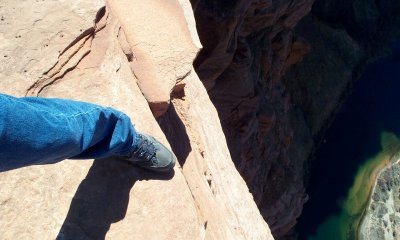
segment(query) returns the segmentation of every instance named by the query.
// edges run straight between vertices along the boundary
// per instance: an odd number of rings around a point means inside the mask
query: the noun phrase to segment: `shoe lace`
[[[150,141],[146,138],[141,135],[139,135],[140,140],[140,144],[136,150],[132,153],[131,158],[132,159],[136,159],[142,163],[146,165],[153,165],[157,163],[156,154],[157,149],[153,142]]]

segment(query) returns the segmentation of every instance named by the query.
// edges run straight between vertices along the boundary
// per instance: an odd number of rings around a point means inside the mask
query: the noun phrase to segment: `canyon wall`
[[[350,1],[330,0],[304,1],[278,0],[244,1],[192,0],[200,38],[204,47],[195,62],[196,69],[218,111],[231,153],[236,166],[246,181],[264,217],[270,226],[275,237],[282,237],[294,226],[307,198],[304,188],[304,183],[312,155],[341,105],[351,91],[352,85],[361,75],[367,64],[388,53],[392,42],[400,37],[399,3],[393,0],[383,1],[356,0]]]
[[[280,1],[200,1],[192,1],[194,8],[198,31],[204,48],[196,60],[195,65],[197,71],[218,111],[231,153],[237,168],[246,181],[262,213],[275,236],[281,236],[293,227],[302,210],[302,206],[307,199],[303,183],[304,171],[303,164],[310,154],[313,144],[312,137],[301,112],[292,107],[288,93],[281,78],[288,67],[297,62],[309,51],[309,47],[305,41],[293,34],[293,29],[300,19],[309,13],[313,0],[291,1]]]
[[[305,36],[312,49],[303,61],[291,68],[284,78],[285,85],[292,97],[292,102],[296,104],[304,114],[307,124],[310,128],[312,135],[317,136],[322,134],[343,101],[351,91],[354,81],[360,78],[368,64],[390,53],[394,42],[400,40],[400,3],[394,0],[382,1],[362,1],[358,0],[348,1],[341,1],[333,0],[327,1],[317,0],[313,7],[312,13],[299,23],[296,29],[296,33]]]
[[[0,173],[0,239],[219,239],[273,239],[267,224],[262,217],[245,183],[233,164],[216,111],[191,64],[201,47],[195,28],[193,12],[190,3],[184,0],[90,1],[35,1],[0,1],[0,92],[17,96],[58,97],[86,101],[117,108],[130,116],[138,130],[155,136],[168,146],[167,138],[179,161],[171,175],[159,175],[145,171],[113,158],[92,160],[66,160],[57,164],[41,166],[32,166]],[[157,122],[154,116],[161,116]]]

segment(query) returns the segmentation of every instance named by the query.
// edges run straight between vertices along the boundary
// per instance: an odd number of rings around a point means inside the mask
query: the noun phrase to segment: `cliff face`
[[[302,62],[294,66],[285,77],[285,85],[292,96],[292,100],[303,112],[308,126],[314,136],[320,135],[329,124],[333,115],[351,90],[353,84],[362,74],[368,64],[391,52],[392,43],[400,38],[400,18],[397,14],[400,10],[400,3],[394,0],[382,1],[339,1],[335,0],[325,1],[315,1],[311,14],[301,21],[296,29],[296,33],[305,37],[309,43],[312,49]]]
[[[305,41],[293,34],[293,29],[300,19],[310,11],[313,0],[297,1],[232,1],[228,3],[224,1],[207,1],[192,1],[194,8],[198,31],[204,48],[196,60],[195,65],[196,69],[218,111],[233,159],[238,169],[246,181],[263,215],[268,222],[275,236],[280,236],[288,231],[295,223],[307,198],[303,184],[304,169],[303,164],[309,155],[313,144],[311,135],[301,113],[292,104],[288,93],[281,78],[288,67],[302,59],[303,55],[309,51],[309,47]]]
[[[309,159],[335,114],[351,90],[352,83],[359,78],[368,63],[387,53],[393,40],[399,37],[399,3],[395,1],[361,1],[317,0],[313,6],[313,0],[295,1],[286,0],[268,1],[224,1],[192,0],[200,38],[204,47],[195,62],[196,69],[218,111],[231,154],[236,166],[246,181],[264,217],[268,222],[275,237],[283,236],[295,223],[307,198],[303,182]]]
[[[76,99],[118,108],[131,117],[138,130],[155,136],[168,146],[166,135],[181,164],[171,176],[161,176],[144,171],[113,159],[77,161],[64,161],[58,164],[42,166],[32,166],[7,172],[0,173],[0,239],[127,239],[273,239],[267,225],[261,216],[245,183],[233,165],[216,112],[204,88],[192,67],[192,62],[201,46],[195,30],[193,13],[189,1],[142,0],[132,1],[41,1],[29,0],[25,1],[4,1],[0,3],[0,47],[2,55],[0,59],[0,92],[19,96],[27,95]],[[158,123],[154,117],[163,114]]]
[[[53,239],[57,235],[62,239],[82,237],[119,239],[129,237],[141,239],[272,239],[268,227],[262,219],[248,190],[252,193],[261,212],[276,236],[282,236],[293,227],[307,198],[303,182],[308,159],[325,128],[367,63],[384,54],[391,41],[399,36],[399,3],[394,0],[380,1],[360,1],[317,0],[310,15],[299,21],[310,12],[314,0],[251,0],[191,0],[191,4],[185,0],[108,1],[105,9],[103,1],[39,1],[7,1],[0,3],[0,86],[1,92],[19,96],[30,95],[71,98],[115,107],[126,112],[139,130],[151,133],[166,143],[168,139],[182,166],[175,169],[175,174],[164,179],[112,161],[66,161],[56,165],[30,167],[0,174],[0,218],[1,239]],[[203,47],[194,64],[205,90],[191,64],[200,47],[196,32],[192,9],[195,14],[197,27]],[[249,188],[249,190],[231,162],[231,156]],[[161,226],[156,232],[153,225]],[[161,116],[156,123],[154,116]]]

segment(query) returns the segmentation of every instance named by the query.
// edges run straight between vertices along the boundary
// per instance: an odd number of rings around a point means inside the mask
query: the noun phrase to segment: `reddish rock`
[[[204,47],[195,62],[196,69],[218,111],[231,153],[237,168],[246,181],[263,215],[269,224],[275,236],[279,237],[286,233],[295,223],[307,198],[303,185],[304,161],[308,158],[313,146],[313,139],[301,114],[292,103],[281,78],[289,66],[301,60],[309,50],[309,46],[293,33],[293,29],[301,18],[309,13],[313,0],[292,1],[286,0],[273,1],[269,0],[257,1],[201,1],[193,1],[197,26],[201,41]]]
[[[217,114],[205,90],[193,69],[191,63],[200,45],[195,30],[193,15],[188,1],[135,1],[136,5],[127,4],[125,8],[112,0],[104,9],[102,1],[48,1],[29,0],[22,3],[15,1],[0,2],[0,13],[7,19],[16,19],[15,22],[1,22],[0,49],[9,57],[0,59],[0,91],[17,96],[34,95],[45,97],[60,97],[81,100],[118,108],[131,117],[137,129],[155,136],[168,146],[166,138],[159,125],[149,107],[153,97],[161,97],[162,101],[169,102],[170,92],[175,89],[173,102],[164,118],[160,119],[161,125],[178,157],[182,167],[176,165],[173,176],[161,176],[138,169],[112,158],[102,161],[95,160],[77,161],[66,160],[58,164],[28,167],[0,173],[0,238],[5,239],[70,239],[254,239],[273,239],[267,224],[262,217],[245,183],[232,162]],[[126,8],[139,14],[133,18],[143,20],[144,15],[152,6],[159,11],[158,19],[141,22],[130,22]],[[155,95],[147,88],[138,83],[142,81],[153,81]],[[155,44],[154,48],[148,49],[149,44],[131,45],[136,38]],[[137,68],[148,71],[153,78],[148,79],[144,71],[137,75]],[[136,65],[132,67],[133,56],[138,56]],[[170,31],[162,40],[162,33],[166,30]],[[13,17],[22,13],[20,18]]]
[[[110,8],[120,22],[125,34],[129,49],[134,54],[129,58],[130,65],[138,81],[138,85],[149,104],[153,114],[157,117],[161,116],[167,109],[170,100],[170,96],[175,85],[186,77],[191,70],[193,60],[199,50],[192,41],[182,7],[177,0],[149,0],[145,1],[139,0],[130,0],[118,1],[110,0],[109,3]]]

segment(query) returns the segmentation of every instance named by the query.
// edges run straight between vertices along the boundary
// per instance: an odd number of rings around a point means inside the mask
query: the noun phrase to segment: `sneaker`
[[[162,144],[157,140],[153,137],[145,134],[139,134],[140,142],[138,147],[126,160],[138,166],[152,171],[159,172],[168,172],[172,170],[175,164],[176,160],[175,155]]]

